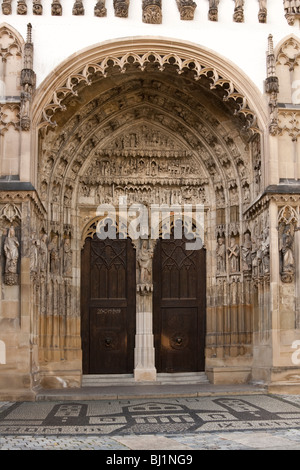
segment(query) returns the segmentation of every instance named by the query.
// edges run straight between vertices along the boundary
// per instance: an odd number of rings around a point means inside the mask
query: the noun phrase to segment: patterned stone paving
[[[0,436],[57,436],[119,436],[123,437],[135,435],[185,435],[188,439],[189,434],[219,433],[234,432],[300,429],[300,402],[291,398],[266,395],[251,395],[249,396],[199,397],[191,398],[145,399],[77,402],[38,402],[2,403],[0,407]]]

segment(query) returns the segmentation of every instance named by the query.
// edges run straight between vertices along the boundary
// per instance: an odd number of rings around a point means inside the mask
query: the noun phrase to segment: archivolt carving
[[[43,108],[41,121],[38,126],[41,128],[45,126],[55,126],[56,124],[53,118],[56,111],[66,109],[64,102],[65,98],[71,95],[78,96],[77,86],[82,82],[87,85],[91,84],[93,80],[93,76],[96,74],[106,77],[111,66],[119,68],[121,73],[125,73],[127,65],[132,64],[137,65],[140,70],[145,71],[149,64],[156,64],[159,71],[163,71],[168,64],[176,67],[178,74],[182,74],[186,70],[190,70],[194,72],[194,78],[196,81],[204,77],[208,78],[211,83],[209,88],[214,89],[218,87],[222,87],[224,91],[224,100],[234,100],[238,107],[236,112],[244,115],[248,122],[248,126],[251,131],[255,133],[260,132],[256,120],[255,112],[251,110],[245,96],[236,90],[234,83],[229,79],[220,76],[216,68],[204,66],[195,58],[183,58],[176,54],[172,53],[162,55],[154,51],[150,51],[144,54],[139,54],[131,52],[126,53],[122,57],[110,55],[106,57],[97,63],[89,63],[76,73],[70,75],[65,82],[53,93],[51,101]]]

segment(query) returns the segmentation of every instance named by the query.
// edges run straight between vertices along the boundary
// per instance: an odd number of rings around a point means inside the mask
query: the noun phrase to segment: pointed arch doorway
[[[132,374],[134,365],[134,349],[136,302],[135,291],[136,287],[135,276],[136,269],[135,264],[135,253],[130,239],[99,239],[95,233],[93,238],[86,239],[81,258],[81,303],[82,309],[81,324],[82,334],[83,374]]]

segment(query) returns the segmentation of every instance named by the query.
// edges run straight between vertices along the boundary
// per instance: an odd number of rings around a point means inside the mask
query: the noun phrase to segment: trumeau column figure
[[[2,7],[2,13],[5,15],[10,15],[12,12],[12,4],[11,6],[12,0],[3,0]]]
[[[97,1],[97,2],[94,9],[94,15],[98,17],[105,17],[107,14],[107,10],[105,4],[105,0],[99,0],[101,1]]]
[[[162,4],[161,0],[143,0],[143,21],[144,23],[153,24],[161,24],[162,22]]]
[[[218,21],[218,11],[219,1],[221,0],[209,0],[209,6],[208,19],[211,21]]]
[[[113,5],[114,5],[115,15],[117,17],[126,18],[128,17],[129,1],[131,0],[114,0]]]

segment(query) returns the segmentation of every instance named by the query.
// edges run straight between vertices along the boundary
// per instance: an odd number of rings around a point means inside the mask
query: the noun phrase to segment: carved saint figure
[[[40,257],[39,255],[40,265],[40,270],[41,272],[45,272],[47,269],[48,247],[47,249],[47,234],[44,233],[41,238],[40,243],[39,251]]]
[[[208,17],[210,21],[218,21],[218,11],[219,1],[221,0],[209,0],[209,10]]]
[[[83,2],[81,1],[76,0],[73,7],[72,14],[75,15],[79,16],[80,15],[84,15],[84,9]]]
[[[71,242],[70,238],[66,238],[64,242],[64,275],[69,276],[71,276],[72,272],[72,259]]]
[[[244,236],[244,243],[242,247],[242,257],[243,267],[243,271],[251,271],[252,265],[252,258],[251,254],[252,250],[252,245],[251,236],[249,232],[246,232]]]
[[[59,272],[59,264],[60,260],[59,257],[58,240],[58,236],[56,233],[49,245],[50,261],[50,272],[53,274],[58,274]]]
[[[293,274],[295,269],[295,263],[293,249],[293,237],[291,231],[291,227],[289,223],[284,229],[282,236],[282,245],[281,249],[282,257],[282,272],[283,274],[288,273]]]
[[[39,259],[39,242],[37,239],[35,231],[32,236],[31,242],[30,253],[30,270],[32,273],[36,273],[38,269]]]
[[[235,1],[235,5],[233,19],[236,22],[243,22],[244,20],[244,0],[233,0]]]
[[[217,241],[218,242],[217,249],[217,253],[216,251],[217,257],[217,273],[220,274],[225,273],[226,269],[226,250],[224,237],[220,236]]]
[[[15,235],[15,230],[13,226],[12,225],[8,231],[8,234],[5,240],[4,245],[4,250],[6,257],[5,273],[9,273],[16,274],[17,272],[17,266],[19,255],[19,242],[16,236]]]
[[[239,246],[236,242],[235,238],[233,235],[230,240],[230,245],[228,249],[228,255],[230,270],[230,272],[238,272],[239,270],[239,252],[240,254]]]
[[[267,17],[267,0],[259,0],[259,9],[258,18],[260,23],[266,23]]]
[[[140,280],[141,284],[147,284],[152,282],[152,275],[151,277],[152,269],[153,248],[148,248],[148,241],[143,239],[142,244],[140,250],[138,254],[138,262],[140,270]]]

